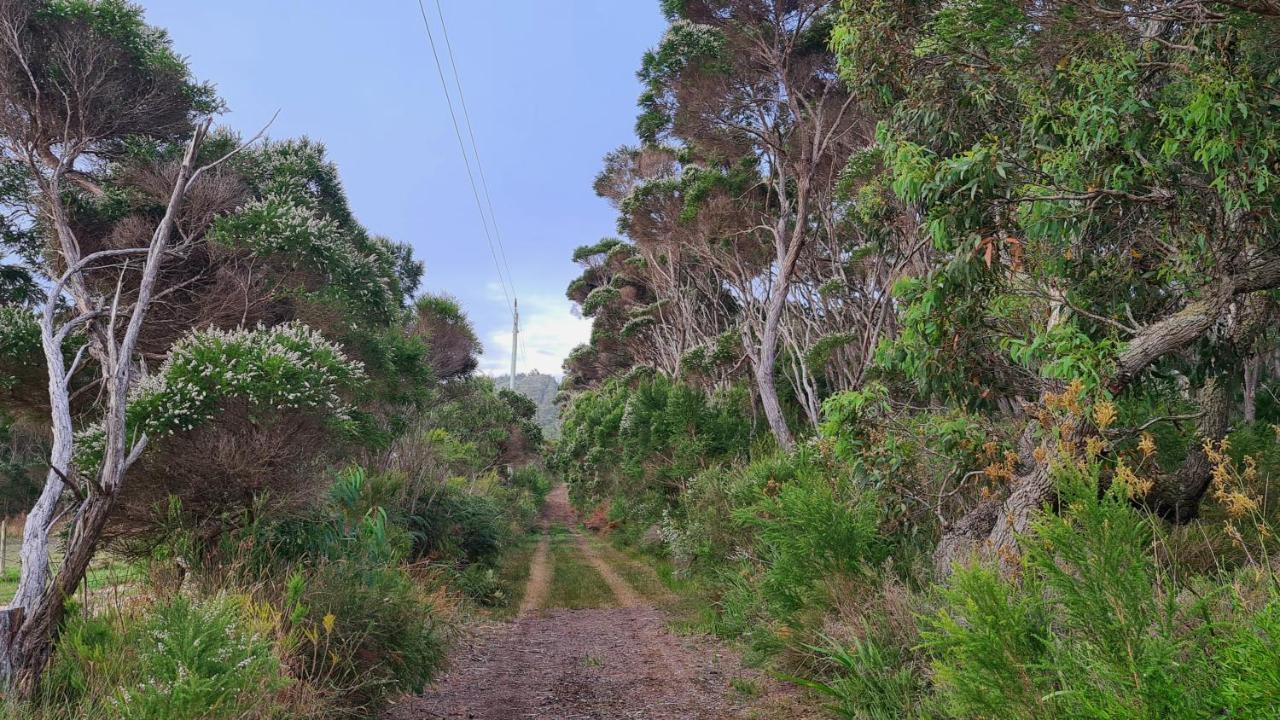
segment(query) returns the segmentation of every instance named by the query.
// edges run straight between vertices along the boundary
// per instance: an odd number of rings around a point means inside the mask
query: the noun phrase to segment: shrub
[[[1021,578],[1002,577],[996,570],[977,566],[957,572],[942,592],[940,611],[924,620],[924,646],[933,658],[935,690],[941,704],[952,717],[1051,718],[1105,717],[1190,719],[1209,717],[1262,717],[1274,710],[1277,699],[1277,601],[1272,590],[1259,610],[1236,592],[1231,578],[1203,579],[1194,593],[1178,592],[1182,585],[1156,562],[1151,549],[1154,533],[1151,519],[1133,511],[1120,482],[1100,493],[1095,470],[1059,469],[1058,474],[1064,505],[1061,513],[1041,515],[1023,542],[1026,551]],[[1257,574],[1243,584],[1258,587]]]
[[[468,566],[456,574],[455,581],[457,586],[467,598],[481,605],[489,607],[498,607],[503,605],[509,596],[508,589],[502,580],[497,569],[486,565],[474,564]]]
[[[413,539],[410,555],[413,559],[431,558],[436,559],[457,557],[463,563],[489,562],[496,558],[510,530],[501,508],[493,499],[468,494],[448,484],[436,489],[433,495],[423,499],[405,520]]]
[[[925,679],[911,663],[908,649],[875,637],[854,640],[848,647],[833,643],[826,647],[810,648],[831,666],[836,678],[825,682],[797,678],[798,684],[834,698],[832,710],[846,720],[906,720],[923,717],[922,700],[927,697]]]
[[[322,562],[306,580],[299,596],[305,631],[295,661],[301,676],[330,690],[338,710],[347,714],[375,714],[389,696],[403,692],[418,692],[442,666],[445,658],[444,625],[437,620],[434,603],[407,572],[400,568],[344,559]]]
[[[44,705],[58,715],[60,706],[80,717],[91,716],[124,720],[223,720],[271,716],[277,707],[273,695],[287,683],[270,639],[248,621],[242,600],[223,596],[197,601],[180,596],[153,606],[144,617],[114,623],[105,618],[77,618],[72,620],[58,646],[44,685]]]
[[[890,547],[878,530],[879,510],[877,498],[870,492],[839,481],[807,454],[802,453],[795,458],[794,478],[786,482],[769,481],[754,505],[739,512],[737,517],[756,532],[756,551],[766,567],[760,588],[765,597],[784,617],[810,604],[820,581],[832,575],[855,576],[863,574],[886,558]]]

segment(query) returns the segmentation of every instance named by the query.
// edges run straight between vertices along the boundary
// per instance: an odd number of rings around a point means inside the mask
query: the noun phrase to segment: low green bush
[[[41,708],[49,717],[95,717],[131,720],[224,720],[273,717],[280,708],[275,701],[276,692],[289,684],[271,638],[249,619],[243,598],[217,597],[197,601],[180,596],[158,603],[136,618],[75,617],[70,621],[57,648],[42,689]]]
[[[456,560],[463,564],[490,562],[496,558],[509,534],[510,526],[501,506],[491,498],[469,494],[459,489],[447,485],[441,487],[432,495],[422,500],[405,520],[413,541],[409,556],[413,559]]]
[[[1169,719],[1273,717],[1280,700],[1280,599],[1274,577],[1256,568],[1178,581],[1153,553],[1160,529],[1153,519],[1135,511],[1119,482],[1100,491],[1096,467],[1057,470],[1063,503],[1060,513],[1040,515],[1023,541],[1024,555],[1020,573],[1009,576],[984,563],[957,569],[945,585],[932,590],[934,610],[918,616],[920,644],[910,647],[873,635],[818,652],[837,668],[823,680],[808,684],[836,698],[835,708],[842,717],[859,720],[890,718],[1036,719],[1115,718]],[[922,653],[930,668],[923,669],[915,653]]]
[[[303,616],[303,639],[297,653],[300,677],[330,690],[335,709],[350,715],[374,716],[389,697],[397,693],[419,692],[444,663],[446,650],[444,624],[438,620],[432,599],[408,572],[398,567],[362,562],[353,558],[323,562],[308,574],[299,595],[299,615]]]
[[[766,600],[783,618],[821,601],[823,580],[833,577],[851,577],[870,572],[886,558],[890,547],[878,530],[880,510],[875,495],[834,474],[815,459],[803,452],[794,458],[793,477],[783,482],[771,481],[750,506],[737,512],[740,523],[755,530],[755,550],[764,567],[760,589]]]

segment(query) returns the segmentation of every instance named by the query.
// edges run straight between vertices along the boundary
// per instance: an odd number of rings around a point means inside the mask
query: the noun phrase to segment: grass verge
[[[551,540],[551,551],[553,571],[552,582],[546,607],[576,609],[612,607],[616,606],[616,599],[600,574],[586,562],[576,544],[575,538],[570,534],[553,532]]]

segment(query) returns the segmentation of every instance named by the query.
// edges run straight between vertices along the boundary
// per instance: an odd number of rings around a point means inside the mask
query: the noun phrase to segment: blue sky
[[[510,325],[415,0],[216,0],[141,0],[150,23],[166,28],[199,78],[214,82],[231,110],[221,121],[250,136],[280,109],[270,134],[276,138],[306,135],[325,143],[338,166],[356,214],[371,231],[412,245],[427,267],[424,289],[450,293],[462,302],[487,347],[481,368],[502,373],[509,364]],[[638,63],[644,50],[657,42],[665,25],[655,0],[441,0],[522,310],[526,350],[519,369],[558,373],[565,353],[588,336],[587,323],[573,316],[563,289],[577,273],[569,258],[573,248],[614,233],[613,211],[590,190],[604,153],[633,140]]]

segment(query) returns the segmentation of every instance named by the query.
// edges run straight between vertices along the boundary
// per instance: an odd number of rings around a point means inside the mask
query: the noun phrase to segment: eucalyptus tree
[[[830,211],[837,179],[850,149],[866,141],[853,98],[835,72],[835,58],[828,48],[833,1],[761,2],[754,0],[687,0],[663,3],[671,25],[658,46],[644,57],[640,76],[646,87],[636,128],[642,140],[651,143],[663,140],[685,146],[716,166],[734,166],[745,160],[756,169],[764,195],[757,224],[744,228],[768,249],[767,262],[750,282],[750,291],[737,297],[742,313],[743,343],[753,369],[756,388],[771,429],[779,444],[789,449],[794,443],[776,387],[777,360],[782,340],[781,327],[800,260],[823,231],[821,217]]]

